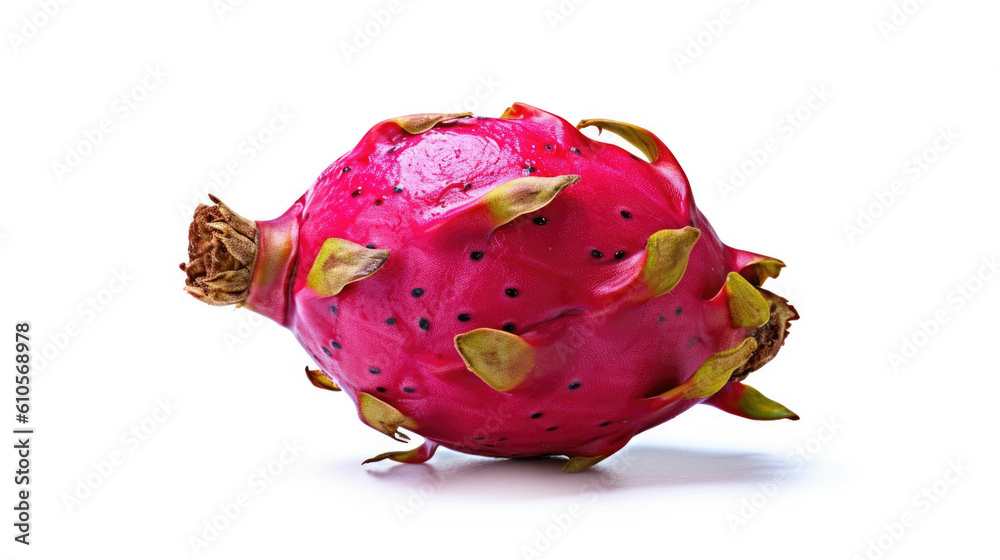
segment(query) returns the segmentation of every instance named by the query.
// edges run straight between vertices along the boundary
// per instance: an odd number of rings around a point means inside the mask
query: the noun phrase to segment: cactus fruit
[[[583,471],[622,448],[634,436],[702,402],[743,417],[764,420],[798,417],[741,381],[776,355],[797,312],[784,299],[759,287],[785,265],[781,261],[725,246],[696,206],[686,177],[669,149],[648,130],[612,120],[584,120],[576,128],[553,114],[517,103],[497,119],[464,114],[421,114],[386,120],[373,127],[356,147],[325,170],[312,187],[278,219],[255,222],[241,217],[220,201],[198,207],[191,226],[186,291],[208,304],[244,306],[289,328],[320,368],[305,370],[314,386],[347,394],[356,403],[361,421],[399,441],[410,440],[400,427],[425,438],[417,449],[385,453],[369,459],[415,463],[429,460],[439,445],[462,452],[493,457],[568,456],[567,471]],[[647,156],[649,163],[616,146],[590,139],[578,130],[590,126],[618,134]]]

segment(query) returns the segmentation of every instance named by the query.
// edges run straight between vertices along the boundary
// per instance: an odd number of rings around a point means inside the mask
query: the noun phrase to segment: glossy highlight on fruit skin
[[[559,117],[524,104],[514,104],[499,119],[458,114],[423,114],[387,120],[372,127],[355,148],[328,167],[315,184],[278,219],[250,223],[223,204],[198,207],[190,234],[187,292],[212,305],[242,305],[289,328],[320,368],[306,373],[316,387],[345,392],[357,406],[361,421],[401,442],[409,439],[401,427],[426,439],[419,448],[373,456],[411,463],[429,460],[439,444],[461,452],[494,457],[568,456],[567,471],[582,471],[621,449],[634,436],[702,402],[743,417],[764,420],[798,416],[741,382],[748,374],[774,357],[798,313],[782,298],[759,287],[785,265],[781,261],[725,246],[696,206],[686,177],[667,146],[645,129],[609,120],[584,120],[578,126],[614,132],[633,144],[651,161],[647,162],[616,146],[593,140]]]

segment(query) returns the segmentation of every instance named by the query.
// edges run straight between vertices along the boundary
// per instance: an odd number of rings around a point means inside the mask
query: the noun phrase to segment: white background
[[[913,0],[649,2],[517,2],[403,1],[387,19],[388,0],[347,3],[245,1],[220,12],[221,2],[68,2],[9,0],[2,4],[0,178],[0,325],[3,361],[13,364],[14,322],[31,320],[36,368],[32,380],[32,546],[14,544],[13,436],[3,445],[0,550],[11,558],[194,558],[191,537],[206,538],[203,558],[598,558],[970,558],[991,555],[998,497],[996,426],[998,274],[982,263],[998,258],[997,175],[1000,56],[996,2]],[[698,203],[727,244],[781,258],[789,267],[767,287],[790,298],[802,315],[779,357],[749,382],[802,415],[801,422],[750,422],[701,406],[639,437],[617,456],[581,475],[560,473],[561,461],[495,461],[442,451],[427,465],[360,464],[363,458],[400,447],[359,422],[347,397],[313,389],[301,371],[311,361],[288,332],[245,311],[210,308],[182,293],[186,230],[193,205],[212,191],[250,219],[275,218],[374,123],[395,115],[465,109],[494,116],[515,100],[536,105],[570,119],[607,118],[636,123],[657,133],[672,149],[691,178]],[[217,536],[204,530],[242,492],[251,501]],[[0,400],[4,426],[14,429],[14,379],[7,377]],[[264,485],[256,472],[269,466],[282,473]],[[266,140],[250,159],[247,136]],[[734,169],[742,167],[747,179],[732,186]],[[111,132],[93,133],[104,118]]]

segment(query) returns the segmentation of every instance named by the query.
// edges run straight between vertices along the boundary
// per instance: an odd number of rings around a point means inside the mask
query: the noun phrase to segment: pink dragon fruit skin
[[[426,461],[440,444],[461,452],[496,457],[566,455],[568,472],[584,470],[622,448],[636,434],[664,422],[700,402],[751,419],[798,418],[741,381],[776,355],[796,314],[784,299],[758,287],[785,266],[780,261],[725,246],[695,206],[687,179],[670,151],[649,131],[616,121],[592,120],[579,123],[617,133],[645,153],[651,164],[616,146],[590,139],[562,118],[523,104],[515,104],[499,118],[433,114],[395,118],[376,124],[353,150],[326,169],[311,189],[277,220],[250,222],[223,205],[199,207],[192,225],[187,290],[210,305],[242,304],[289,328],[320,367],[306,372],[316,386],[349,394],[366,424],[400,441],[408,440],[401,427],[423,436],[425,443],[412,451],[383,453],[369,460]]]

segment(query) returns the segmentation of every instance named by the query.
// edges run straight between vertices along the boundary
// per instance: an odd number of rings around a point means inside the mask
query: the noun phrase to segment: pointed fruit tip
[[[756,329],[767,323],[770,317],[769,304],[764,298],[759,289],[755,287],[741,275],[736,272],[729,272],[724,287],[732,325],[738,328],[747,328]]]
[[[421,134],[427,131],[445,121],[471,116],[472,112],[464,112],[462,113],[430,113],[409,115],[395,118],[390,120],[401,127],[407,133],[413,135]]]
[[[311,369],[307,366],[305,366],[305,372],[312,385],[318,388],[330,391],[339,392],[343,390],[340,387],[322,371],[318,369]]]
[[[577,129],[581,130],[592,125],[597,128],[600,134],[605,129],[619,136],[644,154],[651,164],[657,164],[663,155],[670,153],[662,141],[649,131],[641,127],[623,122],[604,119],[584,119],[577,124]],[[670,160],[674,157],[670,154]]]
[[[751,337],[746,337],[740,344],[733,348],[715,353],[702,363],[688,380],[676,387],[659,395],[654,396],[647,399],[657,411],[682,399],[705,399],[711,397],[725,388],[733,372],[747,362],[753,354],[757,347],[756,341]]]
[[[607,455],[601,455],[599,456],[586,457],[582,456],[570,457],[561,470],[564,472],[574,473],[587,471],[592,467],[607,458]]]
[[[651,235],[646,244],[646,256],[640,278],[650,288],[653,298],[670,292],[682,280],[691,253],[700,236],[700,230],[690,225],[681,229],[667,230],[662,230]]]
[[[507,182],[493,189],[483,197],[482,202],[490,216],[490,220],[495,228],[511,222],[516,218],[525,214],[536,211],[544,207],[554,200],[559,193],[580,180],[580,175],[563,175],[552,177],[530,176],[517,178]]]
[[[330,238],[325,241],[307,277],[307,286],[312,289],[321,297],[327,297],[339,294],[347,284],[363,280],[378,271],[386,262],[390,254],[388,250],[371,249],[344,239]]]
[[[767,421],[783,419],[796,420],[801,419],[798,415],[783,405],[765,396],[761,392],[750,386],[734,381],[729,383],[714,395],[704,402],[732,415],[754,420]]]
[[[358,394],[358,407],[359,415],[364,423],[397,441],[406,443],[411,439],[405,434],[398,431],[401,427],[413,430],[417,429],[417,423],[411,418],[407,416],[391,405],[370,394],[362,392]]]
[[[493,389],[502,392],[509,392],[523,383],[535,367],[535,350],[530,344],[517,335],[500,330],[485,328],[481,328],[455,336],[454,343],[457,351],[468,369]]]

